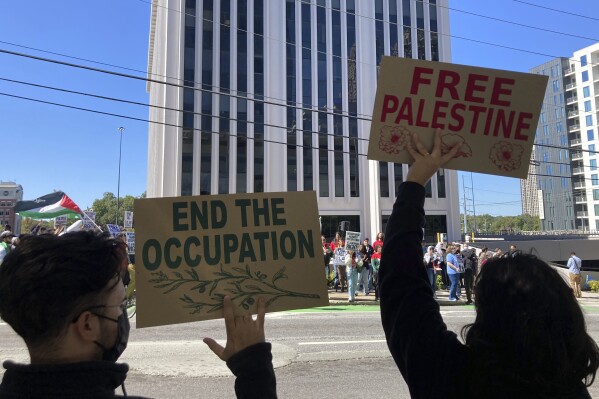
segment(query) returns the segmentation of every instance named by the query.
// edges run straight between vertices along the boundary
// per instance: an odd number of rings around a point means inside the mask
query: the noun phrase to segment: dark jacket
[[[115,390],[120,386],[125,393],[124,384],[129,368],[127,364],[102,361],[96,361],[79,363],[46,365],[26,365],[7,361],[3,363],[6,370],[0,388],[0,399],[26,399],[49,398],[78,399],[82,398],[97,399],[124,397],[115,394]],[[276,380],[272,364],[271,343],[261,343],[249,347],[239,352],[227,361],[227,365],[236,377],[235,388],[237,398],[251,399],[266,398],[276,398]],[[135,396],[125,396],[129,398],[142,398]]]
[[[425,188],[416,183],[406,182],[401,184],[395,204],[387,226],[379,276],[382,323],[389,349],[410,390],[411,399],[424,398],[460,399],[485,397],[471,391],[472,379],[481,377],[477,373],[477,364],[471,350],[459,341],[455,333],[448,330],[441,317],[439,305],[435,300],[422,261],[421,243],[423,234]],[[483,374],[483,378],[490,378],[493,394],[485,398],[531,398],[539,396],[519,389],[496,374],[491,376]],[[578,398],[590,398],[587,389],[581,384]]]

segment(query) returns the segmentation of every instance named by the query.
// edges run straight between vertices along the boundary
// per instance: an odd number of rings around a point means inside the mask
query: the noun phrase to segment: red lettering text
[[[433,71],[431,68],[415,67],[411,87],[410,94],[415,95],[418,93],[418,86],[421,84],[427,84],[427,85],[431,84],[431,79],[422,76],[425,74],[432,75]]]
[[[413,112],[412,101],[410,97],[406,97],[403,102],[397,116],[395,120],[395,124],[400,124],[401,121],[404,120],[410,125],[414,124],[413,123]]]
[[[522,132],[524,130],[530,130],[531,124],[532,114],[527,112],[523,112],[519,114],[514,137],[517,140],[528,141],[529,137],[527,135],[523,135]]]
[[[419,101],[418,108],[418,112],[416,122],[416,126],[421,127],[429,127],[429,123],[425,121],[422,120],[425,106],[425,99],[420,99]]]
[[[489,80],[489,76],[474,74],[469,74],[465,92],[465,100],[469,102],[480,103],[484,103],[484,97],[475,97],[475,92],[485,93],[486,86],[482,85],[478,85],[477,82],[486,82]]]
[[[454,105],[451,109],[451,119],[457,123],[448,125],[448,130],[455,132],[462,131],[464,126],[465,120],[463,114],[458,112],[458,110],[465,111],[467,107],[463,104],[459,103]]]
[[[399,104],[399,101],[397,97],[392,95],[388,94],[384,96],[381,117],[381,122],[385,122],[388,113],[392,113],[396,112]]]
[[[437,128],[444,129],[445,125],[439,122],[440,119],[443,120],[446,118],[446,108],[448,107],[449,103],[445,101],[436,101],[434,109],[432,119],[431,128]]]
[[[515,113],[515,111],[510,111],[508,119],[506,116],[506,111],[502,109],[498,109],[494,127],[493,136],[498,136],[501,129],[503,132],[503,136],[506,138],[510,138],[511,132],[512,132]]]
[[[504,106],[508,107],[511,105],[511,101],[499,99],[502,94],[503,95],[510,96],[512,93],[512,88],[507,88],[503,86],[506,85],[512,86],[515,84],[515,80],[506,78],[497,77],[494,82],[490,100],[490,104],[500,106]]]
[[[443,94],[446,89],[448,90],[451,98],[455,100],[459,100],[458,92],[456,87],[460,80],[460,76],[457,72],[445,70],[441,70],[439,73],[439,78],[436,90],[435,96],[438,98],[442,98]]]

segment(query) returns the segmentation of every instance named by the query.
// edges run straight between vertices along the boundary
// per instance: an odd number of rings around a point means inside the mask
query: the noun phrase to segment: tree
[[[92,207],[93,211],[96,212],[96,218],[95,222],[99,225],[114,224],[116,220],[117,198],[112,192],[105,192],[102,198],[94,200]],[[119,207],[119,216],[118,214],[119,225],[123,225],[125,211],[134,211],[134,203],[135,197],[129,195],[120,198]]]

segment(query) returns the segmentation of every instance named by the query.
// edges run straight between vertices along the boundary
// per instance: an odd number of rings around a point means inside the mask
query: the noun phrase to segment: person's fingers
[[[431,152],[431,154],[435,156],[439,156],[441,153],[441,129],[437,128],[435,131],[434,138],[434,143],[433,148]]]
[[[460,149],[462,144],[461,143],[457,143],[452,147],[448,153],[441,157],[441,163],[444,164],[450,160],[453,159]]]
[[[264,298],[260,298],[258,299],[257,312],[257,318],[258,328],[262,331],[264,330],[265,312],[266,307],[265,306],[265,302]]]
[[[229,296],[225,296],[223,300],[223,314],[225,321],[226,332],[228,337],[232,336],[235,326],[235,318],[233,310],[231,298]]]
[[[415,133],[413,136],[414,147],[415,145],[416,149],[421,155],[426,156],[430,155],[429,151],[426,148],[421,142],[419,138]]]
[[[408,142],[406,148],[407,150],[414,160],[418,159],[418,158],[420,155],[415,149],[411,142]]]
[[[204,338],[203,341],[215,355],[217,355],[221,360],[225,360],[223,358],[224,350],[226,349],[219,344],[213,339],[211,338]]]

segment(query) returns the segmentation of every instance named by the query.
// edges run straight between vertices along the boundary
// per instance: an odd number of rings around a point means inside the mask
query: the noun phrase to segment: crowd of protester
[[[324,261],[324,271],[329,287],[338,291],[348,293],[348,302],[353,303],[358,295],[368,296],[373,291],[376,300],[378,300],[378,271],[380,264],[384,237],[384,233],[377,234],[377,239],[371,246],[369,238],[364,238],[358,248],[347,248],[343,235],[339,231],[329,243],[325,236],[321,236]]]

